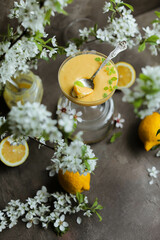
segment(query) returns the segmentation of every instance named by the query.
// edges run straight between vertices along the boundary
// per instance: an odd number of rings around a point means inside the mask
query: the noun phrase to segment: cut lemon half
[[[20,165],[25,162],[26,158],[27,159],[29,152],[28,144],[25,140],[24,145],[21,144],[17,146],[10,145],[10,142],[8,140],[9,137],[6,137],[5,140],[4,138],[0,144],[0,159],[4,164],[8,166],[13,167]]]
[[[84,96],[90,95],[93,91],[93,89],[92,88],[84,87],[76,85],[74,85],[73,90],[76,96],[76,97],[81,98],[86,97]]]
[[[117,68],[119,77],[118,83],[117,85],[118,89],[128,88],[132,86],[135,81],[136,77],[136,73],[135,70],[131,64],[124,62],[119,62],[115,64]]]

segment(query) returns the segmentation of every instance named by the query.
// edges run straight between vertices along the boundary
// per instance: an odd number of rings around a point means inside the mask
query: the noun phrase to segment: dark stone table
[[[113,97],[116,109],[115,113],[120,112],[125,121],[124,127],[122,131],[122,135],[114,144],[109,144],[107,138],[100,142],[91,146],[99,159],[95,174],[91,178],[91,187],[90,191],[86,193],[91,204],[97,196],[99,201],[104,208],[101,213],[103,219],[100,224],[96,215],[90,218],[83,218],[82,225],[77,225],[76,220],[76,216],[69,216],[70,230],[61,239],[66,240],[151,240],[160,240],[160,188],[155,184],[150,187],[147,169],[153,166],[160,170],[160,164],[159,159],[155,157],[155,151],[146,152],[138,137],[137,131],[140,120],[136,117],[130,104],[122,102],[122,93],[118,90]],[[3,209],[11,199],[19,199],[24,202],[27,197],[33,197],[38,189],[44,184],[50,192],[61,191],[57,178],[50,178],[45,168],[50,164],[50,159],[53,154],[52,150],[47,149],[43,147],[39,151],[37,143],[29,141],[30,154],[26,162],[21,166],[14,168],[10,168],[0,163],[0,209]],[[57,78],[58,69],[65,57],[60,55],[55,61],[45,62],[40,60],[37,74],[43,79],[44,91],[43,104],[55,115],[56,106],[60,93]],[[0,233],[0,239],[5,240],[54,240],[59,239],[55,234],[51,228],[44,230],[39,226],[35,226],[29,229],[26,228],[24,223],[20,221],[17,225],[11,229],[7,229]],[[138,76],[142,66],[159,64],[160,57],[153,57],[148,50],[142,53],[138,53],[137,48],[121,53],[120,60],[131,63],[135,68]],[[144,26],[154,19],[154,10],[144,12],[158,6],[160,0],[150,2],[147,0],[142,3],[139,1],[135,1],[135,11],[137,20],[140,26]],[[78,0],[68,9],[72,17],[82,16],[82,8]],[[90,12],[94,9],[94,4],[90,7],[89,3],[95,2],[90,0],[82,2],[88,6],[90,13],[84,12],[85,16],[89,17],[93,16],[92,20],[101,19],[101,14],[95,15]],[[107,46],[104,44],[96,44],[92,47],[96,50],[107,53]],[[8,10],[6,1],[2,1],[0,9],[4,19]],[[59,33],[59,38],[62,37],[62,28],[59,30],[59,24],[56,16],[57,22],[53,24],[55,32]],[[62,27],[64,26],[66,17],[62,16]],[[77,15],[71,11],[76,8]],[[101,0],[99,6],[103,5]],[[11,0],[10,6],[14,3]],[[137,5],[140,4],[140,9]]]

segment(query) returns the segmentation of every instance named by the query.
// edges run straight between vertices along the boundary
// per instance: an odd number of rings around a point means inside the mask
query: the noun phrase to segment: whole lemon
[[[158,141],[159,137],[160,136],[156,136],[158,129],[160,129],[160,114],[158,112],[154,112],[154,113],[145,117],[140,123],[138,130],[139,137],[144,144],[145,150],[148,151],[153,147],[159,144],[160,142]]]
[[[87,173],[87,175],[82,174],[81,176],[78,172],[75,173],[67,171],[63,174],[63,171],[61,170],[59,170],[58,177],[59,182],[63,189],[69,193],[74,194],[76,194],[76,192],[80,192],[91,189],[90,188],[90,173]]]

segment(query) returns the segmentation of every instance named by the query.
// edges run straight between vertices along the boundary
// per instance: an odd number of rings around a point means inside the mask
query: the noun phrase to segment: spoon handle
[[[18,89],[19,89],[19,86],[16,84],[18,83],[16,83],[11,79],[7,81],[11,82],[10,83]]]
[[[97,74],[109,61],[115,57],[121,52],[127,49],[127,43],[126,41],[123,41],[119,42],[116,46],[116,47],[108,56],[103,62],[98,69],[92,76],[90,79],[93,81],[93,80]]]

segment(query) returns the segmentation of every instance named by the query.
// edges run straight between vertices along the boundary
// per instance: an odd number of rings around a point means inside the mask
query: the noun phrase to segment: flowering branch
[[[133,104],[135,113],[142,119],[146,116],[151,114],[155,111],[158,111],[160,108],[160,73],[159,75],[160,70],[160,66],[150,67],[152,66],[147,66],[144,68],[142,68],[142,73],[140,73],[138,78],[136,80],[136,86],[132,89],[125,89],[123,90],[124,96],[122,100]]]
[[[136,45],[138,44],[141,39],[141,35],[138,29],[138,25],[137,25],[136,21],[131,13],[133,11],[133,7],[131,5],[127,4],[120,0],[110,0],[109,2],[105,2],[105,4],[103,8],[103,13],[109,12],[112,14],[108,17],[107,21],[107,25],[104,29],[98,28],[98,24],[95,24],[94,28],[89,28],[88,30],[85,26],[85,28],[79,30],[79,38],[73,39],[73,40],[77,47],[78,47],[84,43],[90,42],[89,38],[92,42],[93,40],[98,40],[101,42],[106,42],[114,46],[116,46],[117,42],[125,40],[128,44],[129,48],[131,48]]]
[[[8,204],[4,209],[0,211],[0,232],[1,232],[8,227],[11,228],[17,224],[19,218],[22,218],[22,221],[26,223],[26,227],[29,228],[40,223],[44,229],[48,228],[49,224],[52,224],[53,229],[58,235],[62,235],[69,230],[69,224],[65,220],[65,215],[77,213],[81,211],[85,217],[86,216],[90,217],[94,213],[96,213],[100,221],[103,220],[97,210],[101,210],[103,207],[98,203],[97,198],[91,207],[89,206],[88,202],[88,198],[82,194],[78,193],[76,196],[71,194],[59,193],[58,192],[54,193],[48,193],[46,187],[42,186],[41,190],[38,190],[34,198],[28,198],[25,203],[20,202],[20,200],[11,200]],[[77,223],[80,224],[82,220],[79,216],[77,219]]]
[[[144,51],[146,47],[146,44],[149,44],[150,46],[149,48],[153,56],[154,55],[158,55],[158,53],[160,50],[160,12],[156,11],[155,12],[155,13],[157,17],[156,19],[152,21],[152,27],[151,29],[148,25],[145,29],[144,27],[143,29],[145,33],[145,34],[140,43],[139,49],[138,47],[139,52]]]

